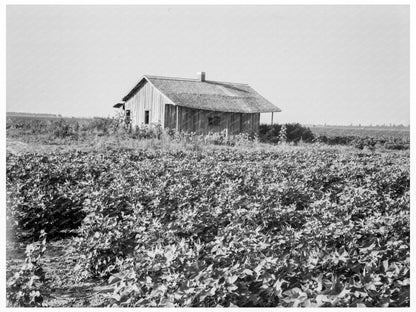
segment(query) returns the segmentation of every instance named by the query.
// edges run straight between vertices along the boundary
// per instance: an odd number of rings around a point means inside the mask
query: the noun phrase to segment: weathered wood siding
[[[149,110],[149,123],[159,123],[163,125],[165,121],[165,104],[172,102],[167,98],[159,91],[150,84],[151,83],[146,82],[140,90],[131,98],[126,102],[125,107],[126,110],[130,109],[131,113],[131,121],[133,127],[142,125],[145,121],[145,110]]]
[[[164,128],[175,129],[176,129],[176,115],[177,107],[174,105],[169,104],[165,105],[165,111],[164,124]]]
[[[260,114],[258,113],[249,114],[199,110],[166,104],[165,109],[164,128],[176,129],[179,128],[179,130],[191,132],[195,132],[201,134],[205,134],[209,132],[219,132],[228,129],[229,134],[235,134],[243,132],[250,133],[258,133],[259,126]],[[219,117],[219,125],[209,125],[209,119],[214,117]]]

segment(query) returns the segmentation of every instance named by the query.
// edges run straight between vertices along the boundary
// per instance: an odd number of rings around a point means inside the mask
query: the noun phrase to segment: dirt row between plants
[[[103,307],[106,295],[111,295],[112,289],[107,286],[94,279],[78,282],[73,275],[76,261],[76,253],[68,247],[70,244],[70,238],[49,242],[44,256],[41,263],[45,273],[47,288],[43,288],[42,294],[45,306],[54,307]],[[6,271],[8,277],[19,271],[25,260],[25,244],[15,244],[8,242],[6,249]]]

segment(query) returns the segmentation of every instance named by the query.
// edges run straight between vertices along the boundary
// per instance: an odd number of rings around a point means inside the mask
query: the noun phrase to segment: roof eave
[[[122,101],[126,102],[136,94],[144,78],[147,82],[148,80],[146,76],[143,76],[139,81],[131,90],[127,95],[122,98]]]
[[[282,110],[280,108],[276,107],[276,109],[268,111],[271,112],[282,112]]]

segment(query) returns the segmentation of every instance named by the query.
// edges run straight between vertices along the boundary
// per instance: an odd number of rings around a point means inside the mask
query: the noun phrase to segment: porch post
[[[271,114],[271,125],[273,125],[273,111]]]

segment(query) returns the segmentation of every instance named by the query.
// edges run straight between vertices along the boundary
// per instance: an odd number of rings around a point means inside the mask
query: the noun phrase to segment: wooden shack
[[[180,131],[195,132],[201,134],[226,130],[228,134],[249,133],[257,133],[259,128],[260,113],[280,112],[280,109],[265,99],[247,84],[213,81],[205,79],[205,72],[200,72],[197,79],[191,79],[164,77],[146,75],[142,77],[135,87],[124,97],[122,102],[117,103],[114,107],[123,109],[126,119],[130,122],[132,127],[155,124],[160,124],[165,128],[176,129]]]

